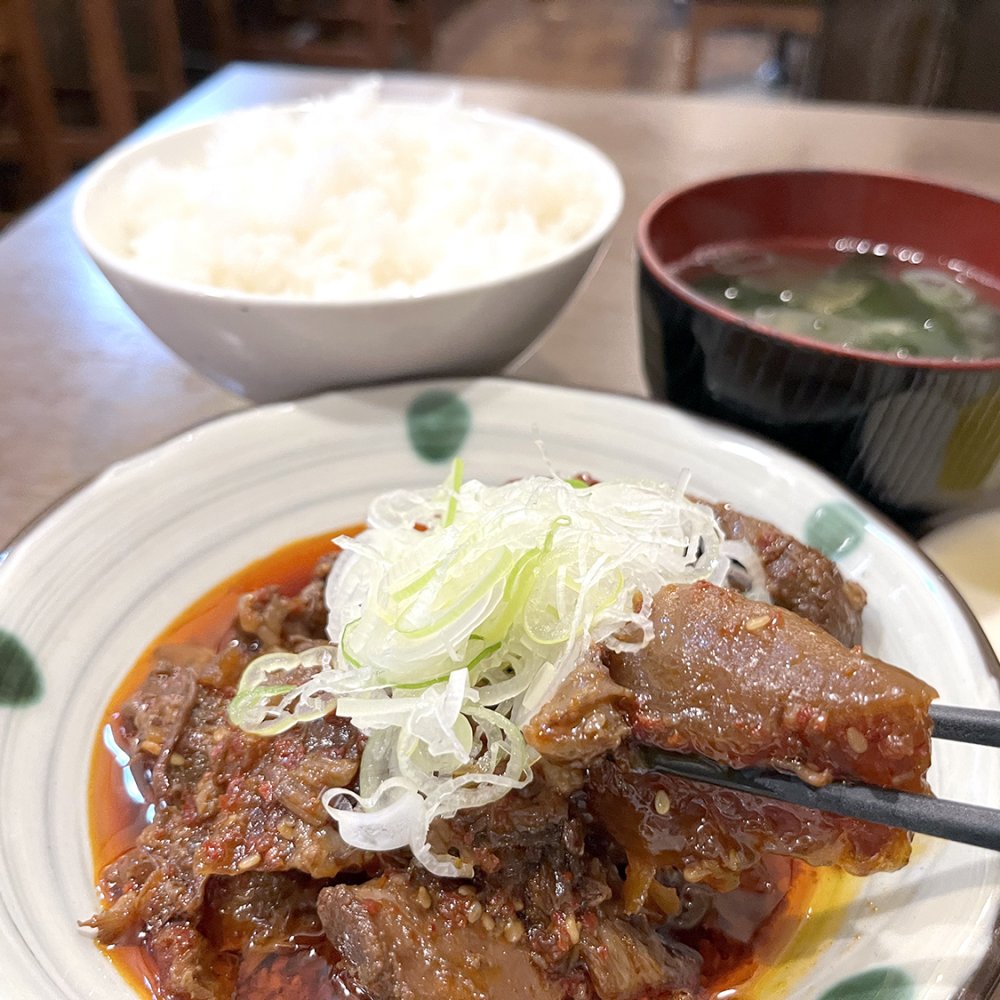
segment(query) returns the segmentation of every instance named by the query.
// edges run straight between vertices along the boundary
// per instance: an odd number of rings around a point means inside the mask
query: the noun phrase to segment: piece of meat
[[[582,858],[561,858],[558,852],[548,852],[529,866],[518,866],[512,858],[504,868],[500,879],[494,878],[487,890],[492,899],[502,901],[514,893],[521,908],[514,914],[526,928],[527,940],[536,960],[551,971],[565,973],[574,967],[583,928],[618,912],[617,900],[613,899],[617,885],[617,874],[611,866],[585,865]]]
[[[270,872],[250,871],[233,877],[214,876],[208,879],[205,889],[201,928],[208,940],[220,951],[238,953],[246,949],[265,949],[271,944],[307,938],[322,938],[322,929],[316,911],[316,900],[324,884],[299,872]]]
[[[170,752],[143,746],[133,709],[123,710],[121,746],[133,749],[132,771],[149,777],[164,763],[164,776],[155,798],[155,818],[140,833],[135,847],[105,868],[99,880],[104,906],[89,922],[104,944],[121,943],[178,921],[195,921],[200,913],[208,876],[241,876],[248,871],[270,872],[299,871],[319,879],[364,866],[364,853],[346,845],[318,802],[312,802],[320,781],[345,784],[354,779],[364,739],[345,719],[319,719],[268,740],[251,736],[231,726],[225,713],[232,691],[196,683],[193,704],[178,699],[175,691],[184,690],[194,668],[178,663],[159,667],[128,705],[143,705],[144,718],[166,717],[160,699],[182,708],[186,720],[182,731],[172,736]]]
[[[172,662],[160,658],[140,689],[123,707],[122,714],[130,719],[133,730],[132,740],[135,747],[155,758],[172,749],[185,725],[197,695],[197,680],[194,670],[188,666],[178,667]]]
[[[298,949],[293,951],[273,950],[259,955],[251,955],[241,963],[232,1000],[274,1000],[285,997],[296,1000],[370,1000],[370,996],[348,978],[334,972],[325,957],[312,949]]]
[[[614,683],[601,659],[600,651],[596,646],[590,648],[580,662],[524,728],[525,740],[546,759],[559,763],[586,763],[617,747],[630,730],[622,712],[634,704],[634,696],[630,691]]]
[[[782,532],[772,524],[745,515],[727,503],[716,503],[711,505],[719,524],[727,538],[746,541],[759,555],[765,571],[769,593],[775,604],[792,611],[824,629],[848,647],[860,644],[862,635],[862,613],[866,603],[866,593],[856,582],[845,581],[834,563],[821,553]]]
[[[581,952],[596,994],[602,1000],[690,1000],[699,994],[698,973],[701,959],[696,952],[672,942],[669,948],[655,932],[641,922],[637,925],[621,919],[596,920],[584,926],[581,939]]]
[[[854,649],[846,649],[828,633],[791,612],[745,598],[735,592],[703,582],[663,588],[653,600],[654,638],[639,652],[608,655],[612,679],[637,693],[637,709],[631,714],[635,739],[672,750],[699,754],[733,767],[768,766],[794,774],[817,785],[839,778],[916,792],[928,791],[925,775],[930,762],[931,723],[927,711],[936,691],[908,673]]]
[[[156,966],[158,974],[158,995],[165,1000],[228,1000],[235,963],[231,960],[221,960],[198,929],[189,921],[174,921],[150,933],[147,939],[147,946]]]
[[[329,817],[321,801],[322,793],[331,788],[344,788],[351,784],[358,770],[358,760],[354,757],[330,756],[317,747],[308,750],[298,762],[279,776],[274,786],[274,796],[286,809],[316,828],[329,825]]]
[[[724,891],[737,888],[744,873],[753,870],[770,854],[797,858],[816,866],[836,866],[856,875],[895,870],[905,865],[911,852],[908,832],[665,775],[639,770],[625,752],[592,767],[588,789],[592,810],[614,839],[626,849],[631,861],[648,864],[652,869],[676,868],[689,883],[703,883]]]
[[[343,957],[347,972],[376,1000],[414,1000],[432,997],[439,1000],[563,1000],[566,992],[559,981],[549,978],[535,963],[525,941],[510,941],[511,934],[491,920],[483,921],[483,906],[477,899],[443,888],[433,898],[402,874],[392,874],[359,886],[338,885],[325,888],[319,896],[319,914],[329,940]]]
[[[138,844],[102,870],[99,886],[103,903],[102,910],[83,925],[97,929],[99,940],[105,944],[132,943],[143,933],[157,930],[176,920],[195,921],[200,911],[205,878],[193,870],[192,857],[195,840],[184,836],[172,837],[165,831],[146,832],[152,828],[147,827],[140,836]]]
[[[162,798],[166,793],[167,778],[166,771],[176,743],[186,724],[197,697],[197,680],[194,669],[187,665],[179,665],[161,656],[140,690],[124,706],[121,714],[128,724],[128,737],[125,741],[133,758],[143,753],[156,759],[149,778],[155,798]]]
[[[265,871],[300,870],[316,878],[328,878],[362,863],[362,852],[347,846],[317,800],[310,805],[309,795],[318,795],[317,777],[323,775],[343,788],[355,776],[364,739],[346,720],[330,717],[301,725],[268,740],[251,736],[222,723],[207,733],[211,745],[191,752],[196,769],[204,752],[210,756],[211,768],[194,783],[179,774],[183,807],[189,814],[193,808],[208,827],[194,860],[198,869],[210,874],[235,874],[255,867]],[[203,741],[206,732],[189,730],[184,739]]]
[[[544,851],[564,848],[567,836],[572,836],[580,822],[571,816],[570,800],[564,790],[546,779],[544,769],[527,788],[510,791],[501,799],[477,809],[462,810],[449,820],[437,819],[430,830],[430,842],[435,852],[442,855],[452,851],[482,872],[495,872],[512,857],[530,866],[537,862]],[[576,789],[582,784],[584,775],[577,771]]]
[[[297,652],[328,640],[325,632],[328,612],[325,601],[325,582],[334,557],[328,556],[321,559],[315,568],[313,580],[296,595],[286,596],[276,586],[270,586],[242,596],[238,605],[237,624],[239,637],[256,652],[267,652],[275,650],[289,650]]]

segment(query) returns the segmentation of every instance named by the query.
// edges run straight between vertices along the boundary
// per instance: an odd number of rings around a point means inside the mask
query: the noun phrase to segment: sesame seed
[[[469,924],[475,924],[483,915],[483,905],[477,900],[471,904],[467,911],[466,917]]]
[[[458,894],[466,897],[470,897],[476,895],[476,888],[470,884],[464,884],[458,887],[457,892]]]
[[[518,942],[524,937],[525,931],[523,923],[519,919],[515,919],[508,922],[503,929],[503,935],[506,941],[513,944]]]
[[[764,614],[744,621],[744,626],[745,630],[753,634],[759,633],[771,623],[771,614]]]
[[[159,756],[162,750],[162,746],[157,742],[150,740],[145,740],[139,744],[139,750],[140,750],[153,756]]]
[[[567,933],[572,945],[576,945],[580,939],[580,927],[574,914],[570,913],[567,917],[565,923]]]
[[[174,752],[169,759],[170,764],[177,767],[182,767],[186,765],[187,761],[183,755]]]
[[[262,857],[259,852],[255,852],[243,858],[237,865],[237,869],[241,872],[247,871],[255,867],[261,863]]]
[[[495,922],[492,916],[488,913],[484,913],[481,920],[483,928],[488,932],[494,931],[495,926]]]
[[[431,909],[432,901],[429,891],[425,886],[421,886],[418,890],[417,895],[417,901],[422,908],[427,909]]]
[[[656,793],[654,800],[654,809],[658,815],[665,815],[670,812],[671,804],[669,796],[665,791],[661,790]]]
[[[849,747],[857,754],[863,754],[868,750],[869,744],[867,739],[859,730],[854,727],[849,727],[846,732],[846,737]]]

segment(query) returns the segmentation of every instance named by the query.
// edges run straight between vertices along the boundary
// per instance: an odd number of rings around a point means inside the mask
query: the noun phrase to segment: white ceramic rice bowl
[[[426,375],[495,373],[527,349],[560,312],[590,268],[621,211],[624,195],[622,179],[611,160],[589,143],[563,130],[525,117],[489,111],[462,109],[459,113],[500,129],[534,133],[594,172],[602,203],[597,218],[584,234],[554,258],[487,281],[410,297],[342,301],[270,296],[221,290],[161,277],[127,257],[122,212],[122,185],[137,165],[154,158],[167,166],[196,162],[221,121],[242,112],[126,144],[97,162],[77,194],[73,214],[75,231],[92,258],[125,302],[164,344],[196,370],[226,388],[261,403],[299,397],[321,390]]]

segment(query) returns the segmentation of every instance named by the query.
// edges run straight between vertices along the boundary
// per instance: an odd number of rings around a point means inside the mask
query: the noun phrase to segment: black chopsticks
[[[964,708],[942,705],[931,705],[930,714],[934,724],[933,734],[936,738],[995,747],[1000,747],[1000,712],[988,710]]]
[[[1000,810],[891,789],[837,782],[821,787],[814,787],[793,776],[762,768],[736,769],[702,758],[645,746],[642,751],[648,769],[655,771],[858,819],[1000,851]],[[990,746],[1000,746],[1000,712],[935,705],[931,710],[935,737]]]

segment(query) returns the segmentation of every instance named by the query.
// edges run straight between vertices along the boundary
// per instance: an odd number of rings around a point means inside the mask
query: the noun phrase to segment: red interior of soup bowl
[[[668,194],[651,204],[640,220],[637,238],[640,258],[647,269],[674,294],[698,308],[753,327],[759,326],[706,300],[678,278],[670,266],[708,243],[801,240],[815,244],[850,237],[922,251],[928,265],[956,259],[1000,280],[1000,201],[906,177],[823,171],[792,171],[744,175],[716,180]],[[1000,360],[979,361],[918,358],[912,361],[919,365],[997,368]],[[791,341],[799,339],[759,327],[764,331]],[[834,353],[854,353],[849,348],[832,347]],[[813,342],[813,348],[829,348]]]

